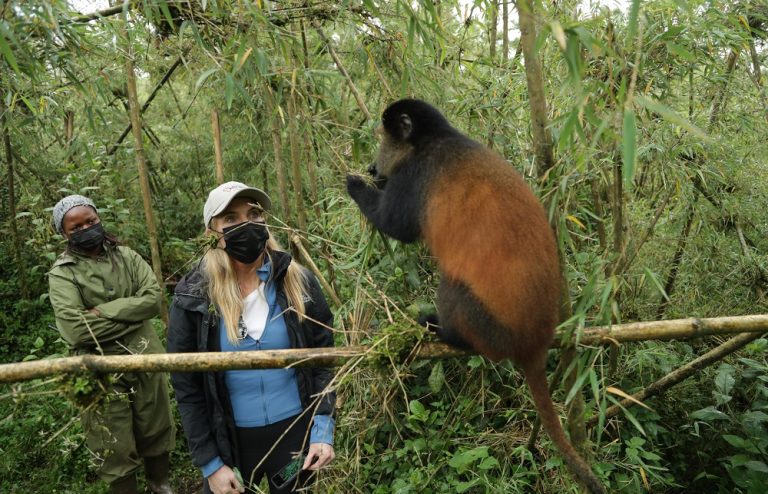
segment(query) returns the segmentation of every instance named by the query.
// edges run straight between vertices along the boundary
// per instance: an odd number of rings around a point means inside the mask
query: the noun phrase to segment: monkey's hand
[[[347,190],[350,195],[354,197],[354,193],[360,190],[369,187],[364,177],[360,175],[348,174],[346,178],[346,184]]]

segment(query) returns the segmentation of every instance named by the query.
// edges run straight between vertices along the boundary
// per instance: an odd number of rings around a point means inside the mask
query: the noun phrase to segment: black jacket
[[[171,372],[171,379],[193,463],[200,468],[219,455],[226,465],[238,466],[237,449],[234,420],[223,371],[209,372]],[[199,264],[177,284],[170,312],[168,339],[168,353],[221,351],[218,333],[219,317],[209,300],[201,268]],[[305,303],[306,318],[300,323],[295,312],[284,310],[289,306],[283,284],[286,272],[291,260],[290,254],[272,251],[273,275],[277,291],[277,302],[282,309],[292,348],[333,347],[333,334],[328,328],[332,327],[333,317],[314,274],[307,271],[308,287]],[[296,375],[303,409],[313,406],[313,396],[326,388],[334,375],[331,368],[296,368]],[[323,395],[314,413],[318,415],[333,415],[336,393],[330,392]]]

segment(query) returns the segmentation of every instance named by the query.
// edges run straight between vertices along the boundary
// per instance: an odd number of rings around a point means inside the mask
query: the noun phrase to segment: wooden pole
[[[219,114],[218,109],[214,108],[211,112],[211,120],[214,144],[215,158],[216,176],[217,184],[223,184],[224,181],[223,161],[221,139],[221,133],[219,121]]]
[[[135,144],[135,153],[144,207],[145,217],[150,245],[152,266],[155,276],[160,287],[164,287],[157,230],[153,211],[150,186],[145,154],[143,146],[142,126],[137,94],[132,50],[128,41],[129,47],[125,65],[130,115]],[[168,312],[166,298],[162,292],[160,314],[167,329],[168,323]]]
[[[367,346],[346,346],[348,347],[297,349],[266,351],[191,353],[106,356],[90,355],[5,364],[0,365],[0,383],[19,382],[62,373],[93,372],[129,372],[212,371],[216,370],[297,367],[325,367],[341,365],[349,359],[366,356],[372,349]],[[606,327],[586,328],[580,340],[581,344],[612,344],[652,340],[688,339],[711,335],[723,335],[739,333],[752,333],[757,337],[768,330],[768,314],[702,319],[694,318],[665,321],[642,322]],[[442,343],[432,342],[421,344],[416,354],[418,358],[445,358],[466,356],[472,353],[451,347]]]

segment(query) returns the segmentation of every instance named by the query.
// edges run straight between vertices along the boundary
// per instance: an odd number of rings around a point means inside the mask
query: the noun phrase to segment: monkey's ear
[[[407,140],[410,136],[412,132],[412,126],[413,128],[411,117],[407,114],[401,114],[399,118],[399,136],[401,140]]]

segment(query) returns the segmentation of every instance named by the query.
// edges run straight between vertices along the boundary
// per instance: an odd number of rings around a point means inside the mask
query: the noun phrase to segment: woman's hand
[[[334,449],[332,445],[321,443],[311,443],[309,449],[309,450],[302,469],[305,470],[313,470],[315,471],[328,465],[335,457]]]
[[[209,486],[213,494],[235,494],[245,492],[244,486],[238,481],[234,472],[229,466],[224,465],[214,473],[208,477]]]

